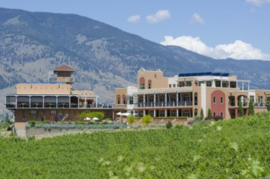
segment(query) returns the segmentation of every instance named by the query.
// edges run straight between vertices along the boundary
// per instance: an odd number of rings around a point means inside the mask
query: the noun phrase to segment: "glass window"
[[[181,87],[185,86],[184,83],[185,82],[180,82],[179,85]]]
[[[149,90],[150,89],[152,88],[151,83],[148,84],[148,85]]]
[[[223,103],[223,97],[220,98],[220,103]]]
[[[216,103],[216,97],[213,97],[213,103]]]
[[[207,87],[211,87],[212,86],[212,82],[211,81],[207,81],[206,84]]]
[[[120,96],[118,94],[117,99],[117,104],[120,104]]]
[[[174,89],[176,86],[174,83],[173,85]]]
[[[192,82],[191,81],[187,81],[186,84],[186,86],[192,86]]]
[[[258,96],[258,103],[261,104],[263,103],[263,96]]]
[[[123,95],[122,100],[123,98],[123,104],[126,104],[126,96]]]
[[[250,101],[251,99],[254,103],[254,96],[252,94],[250,97]]]
[[[140,89],[145,89],[145,84],[143,83],[140,84]]]
[[[221,82],[220,81],[216,81],[216,87],[221,87]]]
[[[171,84],[169,84],[169,88],[171,88]]]
[[[223,112],[221,112],[221,116],[223,119]]]
[[[213,114],[214,118],[216,115],[215,111]]]
[[[133,96],[130,96],[129,99],[129,104],[133,104]]]

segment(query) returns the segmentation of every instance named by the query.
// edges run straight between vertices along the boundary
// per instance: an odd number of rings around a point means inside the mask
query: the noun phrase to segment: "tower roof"
[[[54,67],[54,71],[69,71],[73,72],[74,70],[74,69],[66,65],[63,65],[59,66],[55,68]]]

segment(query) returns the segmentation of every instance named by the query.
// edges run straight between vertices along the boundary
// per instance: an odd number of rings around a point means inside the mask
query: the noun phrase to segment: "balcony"
[[[162,102],[158,102],[156,103],[152,102],[142,103],[138,103],[137,106],[138,108],[149,107],[179,107],[188,106],[192,106],[192,101],[181,101],[177,102],[166,102],[168,103]]]

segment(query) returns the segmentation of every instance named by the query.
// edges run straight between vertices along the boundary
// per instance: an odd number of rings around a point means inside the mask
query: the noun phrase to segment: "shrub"
[[[171,121],[168,121],[166,124],[166,128],[169,129],[173,127],[171,126],[173,126]]]
[[[188,121],[188,123],[189,125],[193,125],[195,123],[199,123],[203,121],[200,120],[192,120]]]
[[[147,125],[152,122],[153,119],[152,119],[151,115],[147,115],[143,117],[142,117],[141,121],[142,119],[142,124],[145,125]]]
[[[217,120],[222,120],[224,119],[220,116],[212,116],[214,117],[209,118],[211,117],[207,117],[203,120],[212,120],[219,121]]]
[[[31,126],[29,127],[34,127],[36,123],[36,121],[32,120],[33,121],[28,121],[28,124]]]
[[[203,120],[204,118],[204,113],[203,109],[201,109],[200,118],[200,120]]]
[[[174,127],[177,129],[181,129],[185,127],[181,124],[178,124]]]
[[[136,122],[135,117],[132,115],[131,115],[127,117],[127,122],[131,125]]]
[[[45,124],[49,124],[51,122],[48,120],[44,120],[43,123]]]

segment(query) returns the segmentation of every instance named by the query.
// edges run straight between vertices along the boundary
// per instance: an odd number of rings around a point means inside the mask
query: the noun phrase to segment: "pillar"
[[[165,106],[167,106],[167,93],[165,93]]]
[[[15,98],[15,108],[17,108],[17,99],[18,95],[16,95]]]
[[[238,117],[238,108],[235,108],[235,118]]]
[[[165,109],[165,117],[167,117],[167,109]]]
[[[54,96],[56,97],[56,108],[58,108],[58,96]]]
[[[179,117],[179,109],[176,109],[176,117]]]
[[[156,117],[156,110],[154,108],[154,116],[152,117]]]
[[[143,94],[143,107],[145,107],[145,94]]]
[[[96,108],[98,108],[98,97],[100,96],[96,96]]]
[[[216,87],[215,80],[212,80],[212,87],[215,88]]]
[[[156,105],[156,94],[154,92],[154,108]]]
[[[43,97],[43,104],[42,105],[44,109],[45,106],[45,101],[44,100],[45,96],[41,96]]]
[[[27,96],[29,97],[29,108],[31,108],[31,96]]]
[[[178,103],[178,91],[176,94],[176,106],[180,105]]]
[[[145,116],[145,110],[143,110],[143,116]]]

